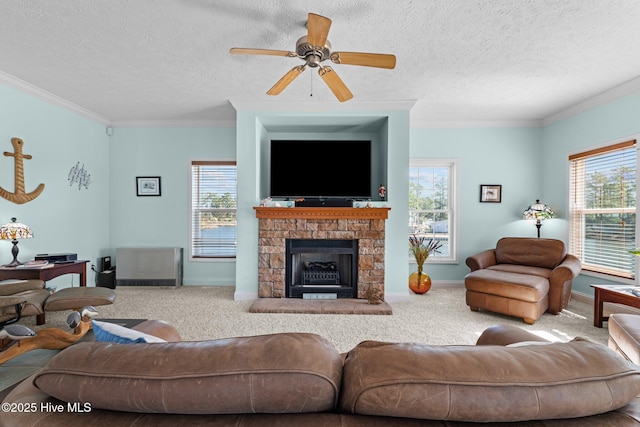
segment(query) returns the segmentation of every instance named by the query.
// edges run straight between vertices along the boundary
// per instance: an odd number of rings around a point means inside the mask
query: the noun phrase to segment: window
[[[583,270],[611,275],[630,279],[635,277],[635,257],[627,251],[635,249],[636,223],[636,141],[633,140],[569,156],[570,170],[570,199],[569,206],[570,222],[569,251],[581,259]]]
[[[190,248],[192,258],[236,258],[236,246],[237,224],[236,218],[237,198],[237,174],[235,161],[191,161],[191,225]]]
[[[454,220],[455,208],[455,188],[456,162],[451,160],[437,160],[413,159],[410,164],[409,173],[409,234],[435,239],[443,243],[440,252],[430,255],[429,260],[444,261],[456,261],[457,257],[455,245],[455,224]]]

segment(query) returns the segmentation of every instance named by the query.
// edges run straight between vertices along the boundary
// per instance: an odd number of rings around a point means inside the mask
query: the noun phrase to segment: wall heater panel
[[[153,247],[148,248],[116,248],[116,282],[117,286],[181,286],[183,273],[183,249],[175,247]]]

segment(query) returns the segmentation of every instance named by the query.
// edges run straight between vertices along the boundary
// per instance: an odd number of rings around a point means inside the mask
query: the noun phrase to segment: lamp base
[[[19,252],[17,244],[18,244],[18,240],[14,239],[13,241],[12,239],[13,246],[11,252],[13,256],[13,260],[12,262],[8,264],[3,266],[4,267],[16,267],[20,265],[21,265],[25,264],[17,260],[18,252]]]
[[[15,267],[25,264],[21,262],[19,262],[16,260],[15,260],[10,263],[2,266],[5,267]]]
[[[538,219],[535,225],[537,229],[537,238],[540,238],[540,229],[542,225],[540,219]]]

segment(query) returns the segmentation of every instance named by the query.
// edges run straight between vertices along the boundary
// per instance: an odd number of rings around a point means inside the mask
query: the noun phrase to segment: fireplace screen
[[[340,273],[338,269],[337,263],[333,261],[327,262],[305,262],[303,265],[302,284],[304,285],[323,284],[340,285]]]
[[[333,294],[338,298],[357,298],[357,278],[358,240],[304,239],[286,239],[286,247],[285,284],[287,297],[294,298],[304,298],[310,295]]]

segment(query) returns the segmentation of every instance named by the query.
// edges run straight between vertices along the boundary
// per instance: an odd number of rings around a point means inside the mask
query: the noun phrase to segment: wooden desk
[[[69,263],[54,264],[45,268],[17,268],[13,267],[9,268],[5,267],[0,268],[0,280],[13,279],[20,279],[24,280],[33,279],[39,279],[45,281],[45,282],[59,276],[67,274],[79,274],[80,278],[80,286],[86,286],[86,268],[87,260],[80,260]]]
[[[621,304],[637,308],[640,308],[640,297],[635,296],[630,290],[632,286],[616,285],[591,285],[594,289],[594,326],[602,328],[603,322],[609,319],[603,315],[603,303],[608,302]]]

